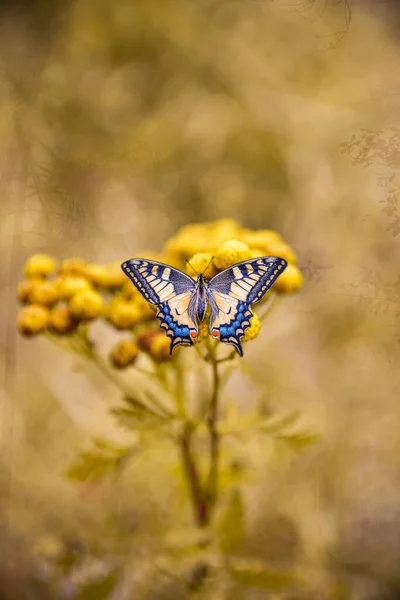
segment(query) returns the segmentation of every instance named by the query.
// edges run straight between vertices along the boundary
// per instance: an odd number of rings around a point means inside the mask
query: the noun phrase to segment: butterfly
[[[200,273],[196,280],[179,270],[162,263],[140,258],[128,260],[122,264],[121,268],[148,302],[157,306],[157,317],[161,322],[160,326],[171,339],[170,354],[177,345],[192,345],[198,336],[198,321],[203,321],[208,303],[211,309],[210,328],[211,335],[222,342],[233,345],[240,356],[243,356],[241,341],[252,317],[250,306],[261,300],[287,266],[287,261],[279,257],[267,256],[238,263],[226,269],[209,279]]]

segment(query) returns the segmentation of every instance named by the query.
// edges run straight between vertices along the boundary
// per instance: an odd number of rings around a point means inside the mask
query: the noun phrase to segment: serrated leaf
[[[318,434],[303,432],[288,434],[284,434],[276,437],[278,439],[287,443],[294,447],[294,449],[300,450],[305,447],[312,444],[316,443],[320,440],[320,436]]]
[[[120,425],[127,428],[136,430],[140,427],[145,427],[149,428],[162,426],[171,420],[172,416],[161,412],[162,408],[158,409],[154,409],[136,398],[129,396],[125,396],[124,400],[127,405],[126,407],[120,407],[112,409],[111,412],[117,419]]]
[[[232,554],[240,547],[243,542],[245,536],[244,507],[242,497],[239,490],[234,490],[230,497],[229,501],[225,508],[220,515],[217,525],[218,539],[219,547],[224,554]]]
[[[99,480],[111,473],[115,472],[121,464],[122,460],[133,450],[129,447],[117,447],[98,445],[98,440],[95,440],[95,444],[98,449],[80,453],[76,462],[70,466],[67,472],[68,478],[79,482]]]
[[[299,411],[294,411],[283,417],[277,419],[269,418],[262,420],[259,426],[264,431],[272,434],[277,433],[292,425],[297,422],[301,415]]]

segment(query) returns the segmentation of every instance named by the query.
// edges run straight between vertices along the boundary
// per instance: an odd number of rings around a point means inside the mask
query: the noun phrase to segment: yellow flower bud
[[[283,242],[273,242],[268,245],[268,255],[277,257],[285,259],[288,263],[295,264],[296,262],[296,255],[293,249],[287,244]]]
[[[103,285],[107,288],[112,289],[121,287],[125,283],[126,277],[124,273],[121,268],[121,264],[119,261],[107,265],[106,270],[106,274]]]
[[[68,334],[75,330],[77,328],[78,322],[71,315],[67,307],[68,306],[57,306],[50,311],[48,323],[48,328],[53,332],[61,335]]]
[[[55,281],[60,299],[65,299],[67,300],[71,298],[77,293],[81,291],[93,289],[89,280],[85,277],[79,276],[67,275],[57,278]]]
[[[38,304],[42,304],[50,306],[56,303],[59,298],[57,287],[53,281],[42,280],[40,281],[36,281],[32,287],[29,298],[30,302]]]
[[[198,325],[198,336],[194,339],[194,343],[199,343],[205,340],[210,334],[210,329],[209,331],[210,324],[210,320],[211,310],[209,305],[208,304],[207,309],[203,321],[199,322]]]
[[[274,290],[278,292],[287,293],[292,293],[298,291],[302,287],[303,283],[303,277],[300,271],[297,266],[292,264],[288,264],[286,268],[276,281],[274,285]]]
[[[248,327],[245,331],[243,338],[241,340],[242,342],[246,342],[252,340],[257,337],[260,331],[261,325],[260,321],[256,313],[253,312],[253,315],[250,322],[250,327]]]
[[[141,317],[141,313],[139,308],[135,302],[129,301],[119,297],[118,297],[113,300],[108,308],[107,315],[108,321],[117,329],[127,329],[132,327],[137,323],[138,323]]]
[[[152,329],[147,329],[137,337],[137,342],[140,349],[146,352],[149,352],[151,344],[154,338],[160,334],[160,332]]]
[[[29,336],[36,335],[44,331],[47,325],[49,312],[47,308],[41,305],[33,305],[27,306],[21,309],[17,317],[17,323],[19,331],[24,335]]]
[[[250,259],[252,254],[248,246],[243,242],[236,240],[229,240],[231,241],[224,242],[216,251],[214,259],[214,263],[217,268],[221,270],[225,269],[237,263]]]
[[[42,254],[37,254],[30,257],[26,262],[24,268],[24,273],[27,278],[38,277],[46,277],[53,273],[56,267],[56,263],[54,259],[48,255]]]
[[[264,256],[268,255],[269,249],[268,249],[270,244],[280,242],[283,240],[277,231],[271,230],[257,230],[243,229],[238,237],[242,241],[247,244],[250,248],[260,250],[261,252],[260,256]]]
[[[131,365],[135,362],[139,353],[139,349],[137,345],[134,341],[130,340],[121,340],[111,349],[109,357],[112,364],[117,368],[121,369]]]
[[[86,268],[86,275],[89,280],[96,286],[103,287],[107,287],[109,280],[109,276],[106,265],[96,264],[88,264]]]
[[[189,261],[186,265],[186,273],[193,278],[196,279],[198,275],[196,274],[204,274],[205,271],[205,277],[209,279],[219,272],[215,267],[213,263],[213,256],[208,253],[197,253],[189,259]]]
[[[148,320],[152,319],[156,316],[157,306],[148,302],[148,301],[140,295],[135,298],[134,303],[138,309],[140,313],[140,320]]]
[[[31,301],[30,297],[33,287],[39,283],[43,282],[43,280],[38,278],[28,279],[24,280],[18,284],[17,289],[17,296],[20,302],[25,304]]]
[[[61,264],[59,271],[63,275],[69,275],[81,277],[85,277],[86,271],[87,266],[86,261],[81,258],[70,258],[64,260]]]
[[[81,320],[91,320],[99,317],[103,314],[104,308],[104,302],[102,296],[97,292],[93,290],[83,290],[76,293],[71,299],[69,303],[69,311],[74,318]]]
[[[157,362],[163,362],[169,360],[171,357],[170,352],[171,340],[163,332],[159,332],[158,334],[154,336],[150,343],[149,353],[153,359]]]
[[[131,281],[126,277],[125,276],[125,281],[124,281],[122,289],[122,293],[125,298],[129,300],[136,298],[141,295],[140,293]]]

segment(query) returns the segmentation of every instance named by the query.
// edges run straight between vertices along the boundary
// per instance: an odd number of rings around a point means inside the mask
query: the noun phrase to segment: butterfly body
[[[157,316],[171,341],[171,352],[176,345],[192,345],[198,336],[198,323],[204,320],[208,304],[211,308],[210,329],[212,336],[225,343],[233,345],[239,354],[243,355],[240,341],[249,325],[252,317],[250,305],[260,300],[287,266],[287,262],[283,258],[273,257],[262,257],[233,265],[208,280],[202,273],[195,280],[179,270],[164,264],[144,259],[132,259],[122,263],[122,269],[148,302],[158,306]]]

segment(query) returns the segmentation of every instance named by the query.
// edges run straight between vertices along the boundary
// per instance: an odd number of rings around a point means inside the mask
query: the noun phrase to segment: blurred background
[[[25,1],[0,4],[0,219],[1,369],[0,600],[62,598],[96,599],[173,598],[393,600],[400,598],[400,492],[399,365],[400,240],[399,2],[307,0],[128,0]],[[177,491],[179,476],[170,474],[178,457],[166,457],[157,444],[134,468],[90,486],[69,482],[64,472],[95,435],[123,445],[130,437],[109,414],[119,394],[101,375],[43,339],[27,340],[16,334],[16,289],[26,259],[33,253],[47,253],[59,260],[78,256],[93,262],[123,261],[145,250],[157,252],[183,224],[233,217],[246,228],[278,230],[296,252],[305,281],[299,294],[287,297],[255,341],[246,346],[246,362],[253,375],[250,383],[239,371],[230,385],[244,403],[265,389],[275,411],[299,411],[304,427],[319,434],[320,440],[294,460],[283,451],[249,444],[245,453],[255,466],[250,480],[243,483],[245,526],[243,554],[264,560],[276,570],[299,573],[304,584],[287,592],[280,579],[263,588],[253,581],[235,586],[222,578],[204,592],[195,582],[203,580],[204,563],[195,563],[189,578],[161,566],[156,574],[148,567],[170,533],[191,540],[191,517],[185,490]]]

